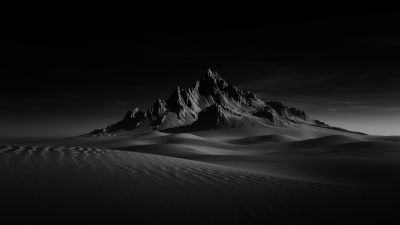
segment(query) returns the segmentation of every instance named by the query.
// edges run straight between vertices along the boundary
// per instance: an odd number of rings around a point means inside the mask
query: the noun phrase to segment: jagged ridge
[[[199,129],[207,129],[232,127],[248,125],[248,124],[261,126],[265,125],[286,126],[290,126],[296,124],[306,124],[323,127],[330,127],[327,124],[320,121],[314,120],[305,112],[296,108],[289,107],[279,102],[265,102],[258,98],[252,93],[230,84],[220,77],[218,73],[208,69],[205,75],[190,88],[186,89],[177,87],[167,99],[157,99],[153,105],[145,112],[137,109],[128,112],[122,120],[105,128],[92,131],[90,135],[98,135],[131,130],[147,130],[151,129],[156,130],[162,130],[181,127],[190,127],[194,130]]]

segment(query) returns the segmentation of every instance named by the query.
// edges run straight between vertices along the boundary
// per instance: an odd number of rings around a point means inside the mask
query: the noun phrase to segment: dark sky
[[[2,28],[0,59],[1,86],[0,91],[0,137],[48,137],[78,135],[119,120],[127,110],[137,106],[146,108],[158,98],[166,98],[176,86],[189,87],[201,76],[208,67],[215,69],[229,82],[250,90],[266,100],[280,100],[288,104],[302,108],[314,117],[334,125],[371,134],[400,135],[400,35],[399,12],[375,6],[362,8],[350,8],[330,6],[284,5],[217,5],[213,4],[117,5],[96,4],[22,5],[3,7],[1,14]]]

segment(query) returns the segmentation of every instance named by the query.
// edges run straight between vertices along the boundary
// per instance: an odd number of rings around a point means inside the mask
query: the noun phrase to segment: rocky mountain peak
[[[206,71],[205,75],[202,77],[205,79],[209,79],[218,80],[222,79],[217,71],[214,71],[209,68]]]
[[[290,126],[294,124],[307,124],[317,126],[329,127],[329,125],[319,121],[313,120],[308,114],[301,110],[287,106],[279,102],[265,102],[258,98],[254,94],[247,90],[242,89],[228,83],[215,71],[207,69],[204,75],[190,88],[185,89],[178,86],[167,99],[157,99],[153,105],[144,113],[137,108],[127,112],[122,120],[103,129],[99,129],[91,132],[92,135],[103,134],[119,131],[135,130],[140,127],[139,131],[148,130],[156,130],[171,129],[185,127],[190,130],[224,128],[239,126],[254,126],[256,123],[259,126],[271,125],[282,126]]]
[[[123,120],[129,120],[134,118],[139,114],[141,114],[144,113],[140,111],[138,107],[135,107],[134,109],[127,112],[124,117]]]
[[[209,92],[216,91],[216,89],[222,90],[229,84],[215,71],[210,70],[212,69],[208,69],[205,74],[199,81],[199,87],[207,93],[207,91]]]

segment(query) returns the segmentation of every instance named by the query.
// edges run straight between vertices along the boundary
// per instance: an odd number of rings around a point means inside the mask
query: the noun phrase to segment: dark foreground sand
[[[118,222],[127,221],[131,224],[158,224],[162,223],[185,224],[363,224],[370,223],[383,224],[396,223],[400,197],[399,191],[400,183],[400,140],[396,137],[378,137],[325,133],[310,137],[283,133],[251,135],[246,137],[230,136],[226,132],[222,139],[205,133],[183,134],[171,134],[155,133],[140,137],[106,137],[94,140],[85,138],[69,139],[41,145],[0,145],[0,213],[3,218],[26,222],[39,221],[53,223],[69,221],[73,223],[80,221],[93,222]]]

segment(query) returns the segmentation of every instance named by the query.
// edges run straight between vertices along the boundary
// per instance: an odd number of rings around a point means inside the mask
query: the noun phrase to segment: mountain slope
[[[282,127],[289,127],[300,124],[306,124],[314,126],[336,129],[320,121],[312,119],[308,114],[301,110],[287,106],[279,102],[269,102],[263,101],[250,92],[239,88],[228,83],[220,77],[218,73],[208,69],[205,75],[190,88],[186,89],[177,87],[167,99],[157,99],[153,105],[145,112],[137,109],[128,112],[122,120],[105,128],[92,131],[89,135],[112,135],[134,130],[139,134],[147,131],[156,130],[181,130],[183,127],[185,131],[198,130],[203,130],[217,128],[226,128],[244,126],[253,126],[262,127],[268,125],[272,125]]]

